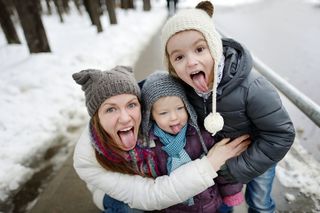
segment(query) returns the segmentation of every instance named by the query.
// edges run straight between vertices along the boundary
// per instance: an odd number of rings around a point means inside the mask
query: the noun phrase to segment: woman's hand
[[[218,171],[223,164],[225,164],[225,161],[231,158],[239,155],[244,151],[245,151],[251,142],[250,137],[249,135],[243,135],[231,141],[230,142],[230,138],[226,138],[215,144],[209,151],[207,155],[207,157],[215,171]]]

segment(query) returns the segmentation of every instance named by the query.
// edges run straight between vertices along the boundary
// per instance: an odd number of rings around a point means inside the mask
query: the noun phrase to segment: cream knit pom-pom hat
[[[194,30],[199,31],[203,35],[206,40],[212,57],[214,61],[214,69],[213,67],[214,76],[212,94],[212,112],[205,118],[204,123],[205,129],[214,135],[214,134],[222,129],[224,124],[222,116],[216,112],[216,99],[217,77],[217,73],[218,65],[220,61],[223,51],[221,38],[220,34],[216,31],[212,17],[213,13],[213,4],[209,1],[203,1],[198,4],[195,8],[183,10],[180,11],[166,22],[162,30],[161,40],[162,42],[162,49],[164,57],[164,61],[165,65],[168,69],[170,74],[177,76],[171,65],[166,51],[166,46],[169,39],[174,35],[179,32],[189,30]]]

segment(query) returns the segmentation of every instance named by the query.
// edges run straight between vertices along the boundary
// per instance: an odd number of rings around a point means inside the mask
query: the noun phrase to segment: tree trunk
[[[79,12],[80,15],[82,15],[80,4],[80,0],[74,0],[74,3],[76,7],[78,12]]]
[[[59,15],[60,22],[62,23],[64,22],[62,14],[63,10],[62,5],[62,0],[54,0],[54,3],[57,11]]]
[[[36,0],[36,6],[39,13],[40,15],[42,12],[42,8],[41,1],[40,0]]]
[[[62,5],[63,11],[67,14],[69,14],[70,9],[69,4],[69,0],[62,0]]]
[[[117,20],[115,10],[115,1],[113,0],[106,0],[105,3],[106,1],[107,12],[108,12],[110,24],[117,24]]]
[[[6,6],[3,1],[4,0],[0,0],[0,18],[1,26],[5,35],[8,44],[19,44],[21,43],[17,34],[13,23],[10,17],[10,14]]]
[[[121,8],[124,9],[128,9],[129,7],[129,0],[121,0]]]
[[[50,0],[46,0],[46,5],[48,13],[48,15],[51,15],[52,13],[50,2]]]
[[[24,1],[26,0],[16,0],[14,1],[20,21],[28,46],[30,53],[49,52],[51,52],[50,49],[46,34],[42,22],[41,17],[39,13],[35,8],[36,8],[36,1],[32,0]]]
[[[151,5],[150,0],[143,0],[143,10],[146,11],[150,11],[151,9]]]
[[[128,0],[128,8],[132,9],[136,8],[134,6],[134,0]]]
[[[100,14],[99,16],[100,11],[99,4],[98,5],[98,0],[86,0],[84,1],[87,6],[87,10],[89,14],[91,20],[93,24],[97,26],[97,31],[98,33],[103,31],[102,26],[100,20]]]

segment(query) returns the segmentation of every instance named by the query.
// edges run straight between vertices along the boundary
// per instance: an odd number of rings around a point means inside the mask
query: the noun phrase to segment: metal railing
[[[280,91],[296,106],[310,119],[319,127],[320,127],[320,106],[318,105],[308,97],[301,92],[288,82],[285,80],[270,68],[257,58],[256,56],[252,55],[255,69],[265,77]],[[228,37],[224,33],[219,30],[219,31],[223,38],[224,37]]]

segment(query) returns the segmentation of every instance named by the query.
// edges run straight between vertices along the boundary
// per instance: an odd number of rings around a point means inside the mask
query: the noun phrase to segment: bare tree
[[[107,10],[109,17],[110,24],[117,24],[117,20],[115,10],[115,1],[113,0],[105,0],[106,4]]]
[[[53,0],[57,11],[59,15],[60,22],[62,23],[64,22],[62,14],[63,12],[62,0]]]
[[[64,12],[68,14],[70,10],[69,4],[69,0],[62,0],[62,7]]]
[[[80,0],[74,0],[74,3],[80,15],[82,15],[82,13],[80,5]]]
[[[121,0],[120,3],[121,3],[120,6],[122,9],[128,9],[129,7],[129,0]]]
[[[128,8],[133,9],[135,8],[134,4],[134,0],[128,0]]]
[[[16,0],[14,1],[20,21],[28,46],[30,53],[46,52],[50,52],[50,49],[46,34],[41,18],[39,11],[36,9],[37,5],[35,0],[27,0],[29,1],[21,0]]]
[[[97,26],[97,31],[98,33],[103,31],[102,26],[100,20],[100,14],[101,10],[99,6],[98,0],[84,0],[84,4],[91,20],[92,24]]]
[[[49,15],[53,14],[52,13],[50,2],[50,0],[45,0],[47,9]]]
[[[146,11],[150,11],[151,9],[151,5],[150,0],[143,0],[143,10]]]
[[[10,14],[3,0],[0,0],[0,18],[1,26],[5,35],[8,44],[19,44],[21,43],[17,34],[13,23],[10,17]]]

